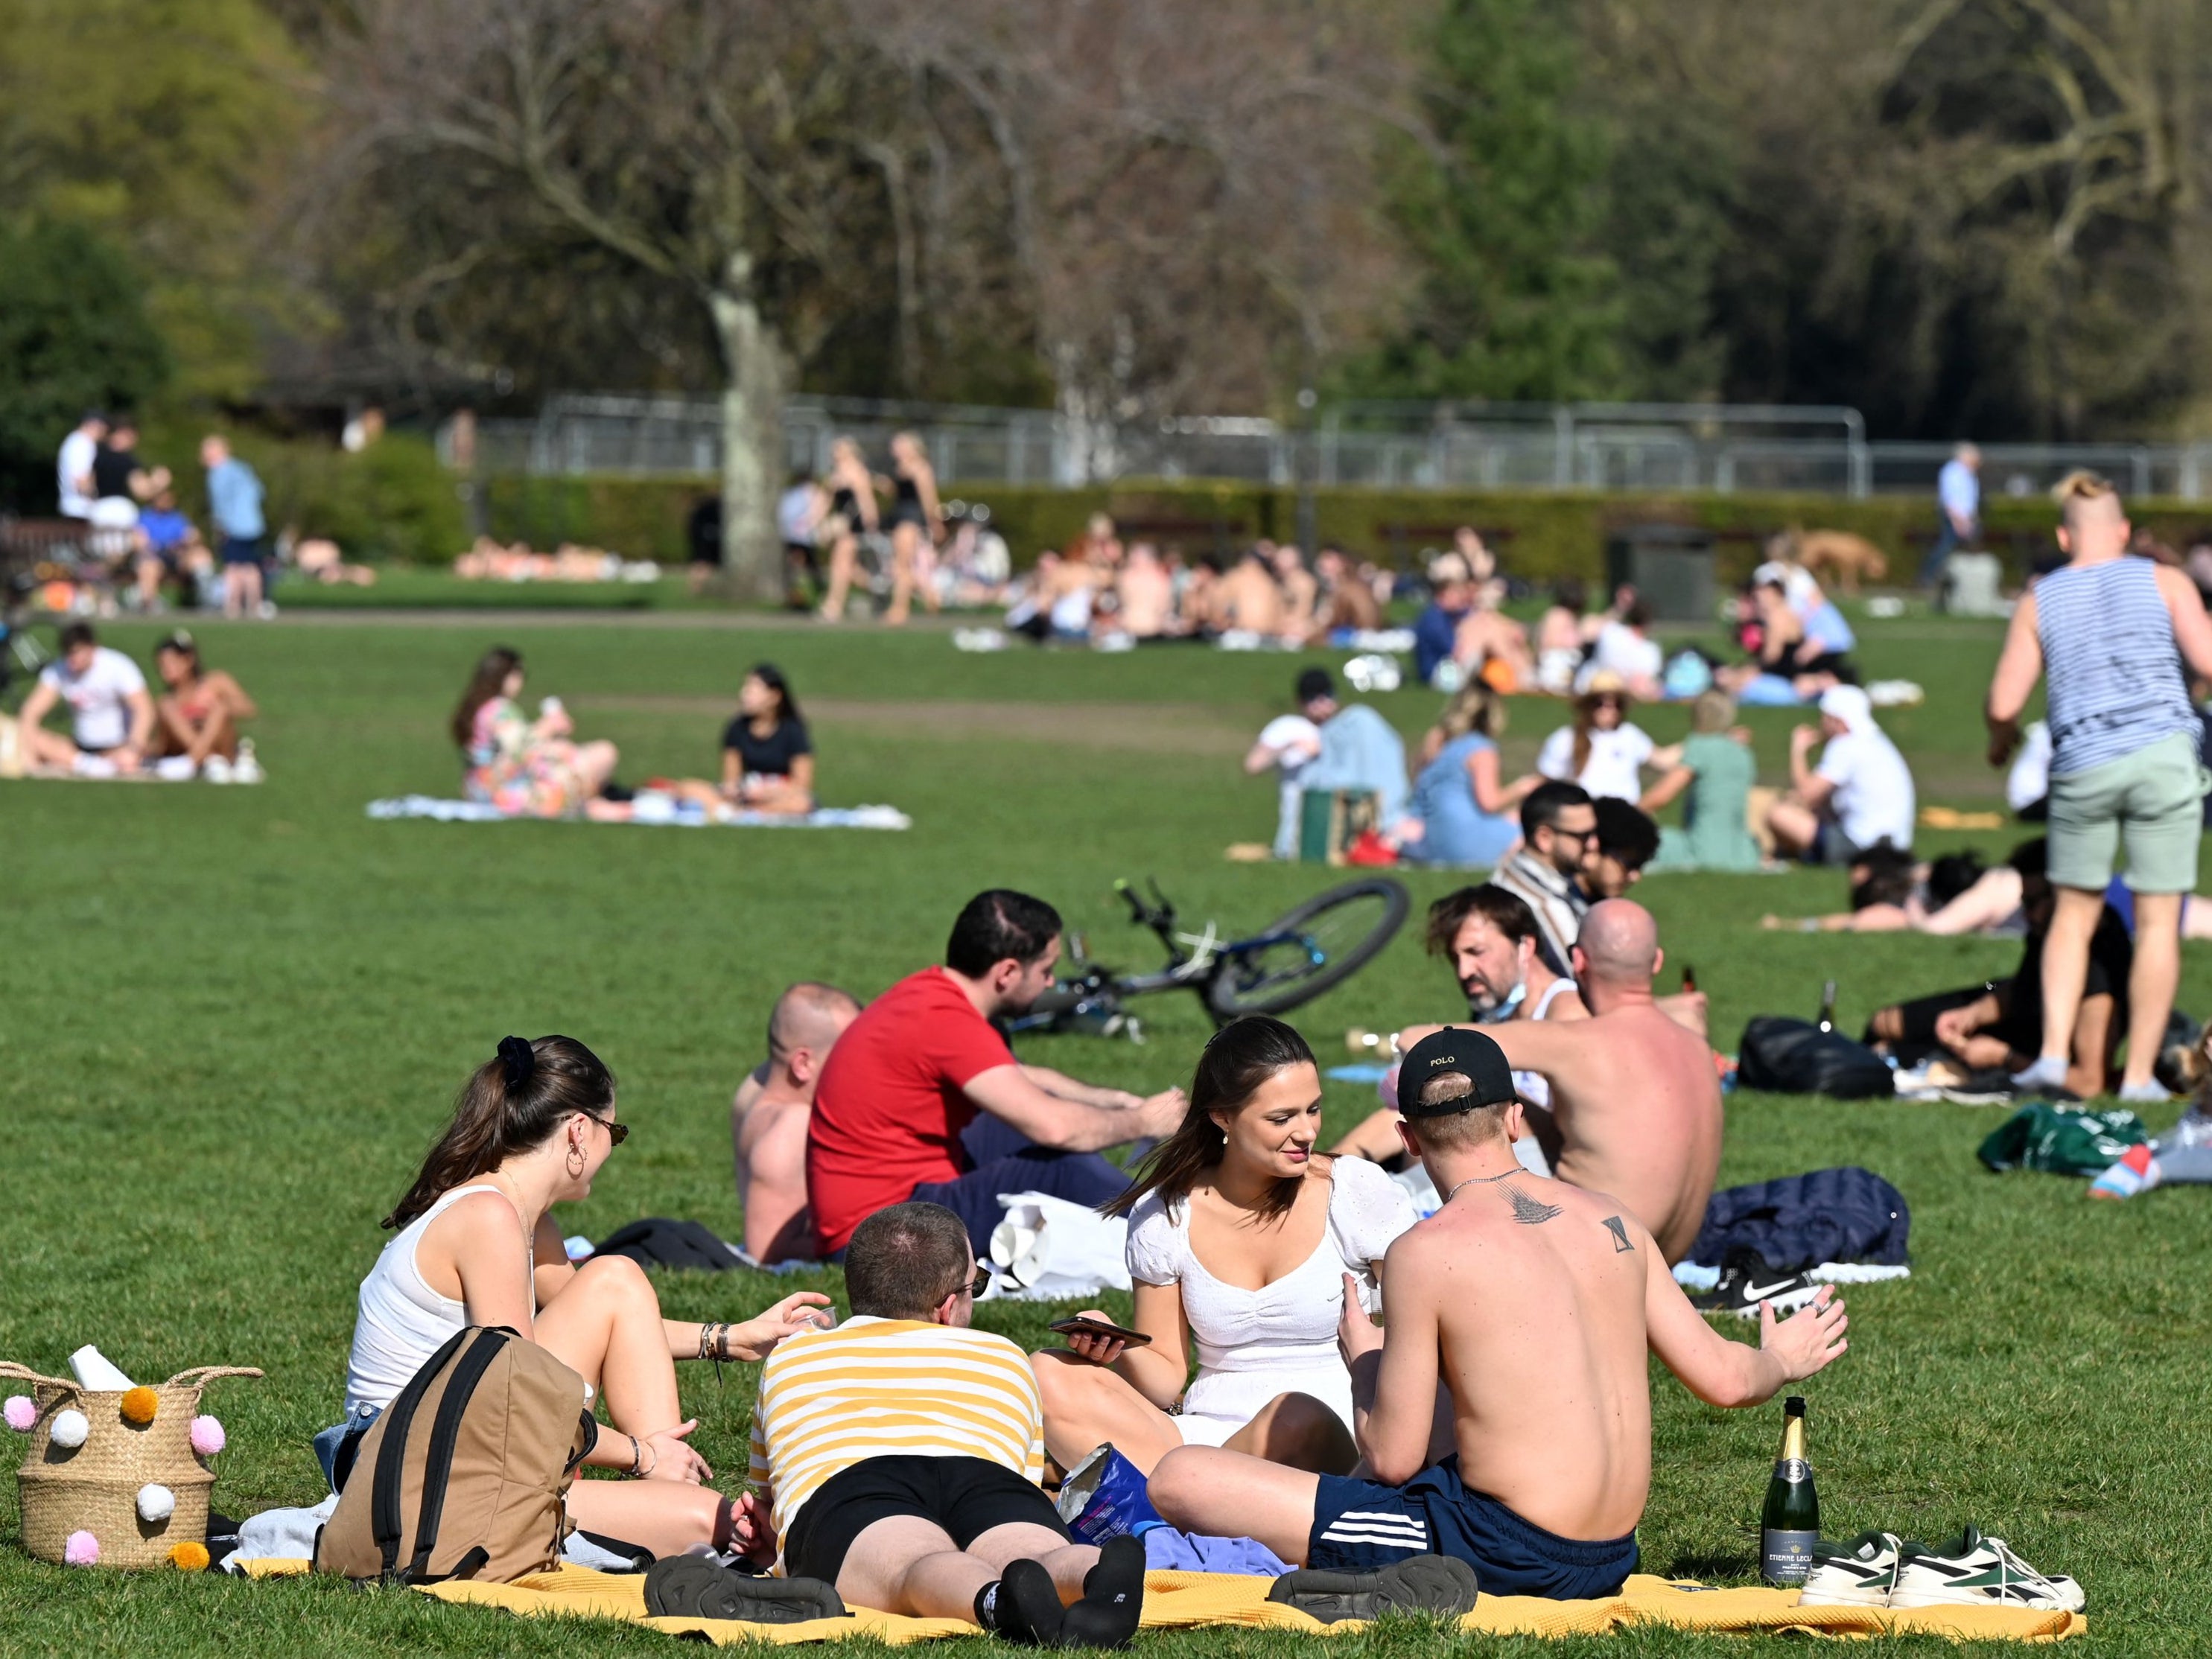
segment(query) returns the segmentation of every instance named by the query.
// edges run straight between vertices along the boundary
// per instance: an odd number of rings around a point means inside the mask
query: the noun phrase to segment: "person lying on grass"
[[[1226,1445],[1299,1468],[1342,1473],[1354,1464],[1350,1387],[1334,1341],[1346,1271],[1364,1278],[1416,1217],[1407,1194],[1370,1162],[1315,1156],[1321,1127],[1322,1084],[1312,1051],[1295,1030],[1274,1018],[1251,1016],[1217,1031],[1199,1060],[1183,1123],[1148,1156],[1128,1191],[1100,1207],[1129,1218],[1125,1258],[1135,1288],[1134,1327],[1152,1339],[1149,1346],[1125,1346],[1119,1339],[1078,1335],[1032,1361],[1044,1401],[1046,1446],[1069,1469],[1097,1446],[1109,1442],[1142,1472],[1179,1444]],[[1186,1358],[1193,1337],[1200,1359],[1192,1382]]]
[[[239,723],[258,715],[258,706],[232,675],[222,670],[204,670],[194,636],[181,629],[163,639],[156,648],[156,669],[166,691],[156,705],[158,725],[155,753],[161,757],[181,757],[190,761],[195,772],[207,769],[210,761],[234,762],[239,754]]]
[[[2012,1077],[2034,1060],[2043,1040],[2045,998],[2041,963],[2057,901],[2046,872],[2047,842],[2039,837],[2016,847],[2007,863],[2015,876],[2027,928],[2020,965],[2013,975],[1880,1008],[1869,1021],[1864,1041],[1906,1068],[1919,1068],[1917,1085],[1999,1094],[2013,1091]],[[2116,1051],[2128,1028],[2130,981],[2135,951],[2121,912],[2108,903],[2103,908],[2092,938],[2062,1086],[2084,1100],[2106,1091]]]
[[[1584,1598],[1613,1595],[1637,1564],[1637,1534],[1652,1476],[1649,1350],[1701,1400],[1723,1407],[1759,1405],[1788,1382],[1815,1374],[1846,1350],[1844,1304],[1828,1290],[1784,1323],[1762,1306],[1758,1348],[1725,1340],[1691,1307],[1651,1235],[1619,1200],[1527,1173],[1510,1151],[1522,1116],[1505,1054],[1481,1033],[1455,1028],[1425,1039],[1408,1056],[1401,1093],[1405,1138],[1447,1199],[1443,1208],[1398,1238],[1386,1257],[1388,1338],[1347,1289],[1339,1339],[1350,1369],[1364,1478],[1313,1474],[1218,1448],[1188,1446],[1168,1452],[1151,1476],[1149,1497],[1169,1523],[1192,1532],[1254,1536],[1286,1560],[1320,1570],[1369,1574],[1429,1552],[1467,1561],[1486,1594]],[[1439,1385],[1449,1392],[1450,1421],[1439,1423]]]
[[[17,715],[17,726],[23,763],[27,769],[73,771],[92,777],[137,773],[148,754],[156,716],[141,669],[125,653],[100,645],[91,623],[76,620],[59,629],[59,659],[45,665]],[[44,729],[43,721],[58,704],[67,704],[73,719],[69,738]]]
[[[1042,1420],[1036,1386],[1022,1349],[1004,1336],[970,1329],[979,1273],[963,1218],[934,1203],[908,1202],[878,1211],[854,1231],[845,1266],[853,1316],[841,1328],[799,1334],[763,1366],[752,1421],[750,1474],[755,1490],[741,1499],[733,1542],[758,1565],[832,1584],[848,1605],[914,1616],[961,1619],[1025,1645],[1079,1647],[1122,1646],[1135,1634],[1144,1598],[1145,1548],[1133,1537],[1116,1538],[1102,1549],[1076,1543],[1038,1483],[1043,1468]]]
[[[826,1296],[799,1291],[743,1324],[665,1321],[653,1285],[633,1261],[607,1256],[571,1267],[550,1206],[588,1197],[594,1177],[629,1132],[615,1117],[615,1079],[588,1048],[569,1037],[502,1038],[496,1058],[475,1070],[412,1186],[382,1224],[398,1231],[362,1284],[346,1389],[347,1435],[356,1441],[443,1343],[467,1325],[510,1327],[579,1372],[604,1407],[610,1426],[585,1462],[629,1478],[629,1484],[579,1480],[568,1501],[578,1526],[665,1556],[708,1542],[726,1549],[732,1536],[732,1505],[708,1485],[714,1472],[686,1443],[697,1423],[681,1415],[674,1367],[680,1358],[759,1360],[790,1334],[812,1328]],[[343,1485],[352,1447],[340,1447],[333,1482]]]

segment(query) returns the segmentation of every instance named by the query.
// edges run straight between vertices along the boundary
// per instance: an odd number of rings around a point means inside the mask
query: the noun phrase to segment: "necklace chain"
[[[1515,1167],[1487,1177],[1470,1177],[1457,1183],[1444,1194],[1443,1205],[1448,1205],[1458,1192],[1468,1185],[1494,1182],[1523,1172],[1517,1164]]]

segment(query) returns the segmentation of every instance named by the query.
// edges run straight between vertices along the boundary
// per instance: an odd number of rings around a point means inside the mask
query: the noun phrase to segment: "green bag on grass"
[[[2145,1127],[2135,1112],[2119,1109],[2096,1111],[2039,1102],[2022,1107],[1981,1143],[1978,1157],[1994,1172],[2021,1169],[2075,1176],[2094,1176],[2113,1164],[2130,1147],[2148,1139]]]

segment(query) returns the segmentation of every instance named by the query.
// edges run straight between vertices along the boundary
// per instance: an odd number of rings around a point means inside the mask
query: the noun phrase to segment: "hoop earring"
[[[568,1175],[573,1178],[580,1178],[585,1171],[585,1159],[580,1146],[572,1142],[568,1152],[567,1166]]]

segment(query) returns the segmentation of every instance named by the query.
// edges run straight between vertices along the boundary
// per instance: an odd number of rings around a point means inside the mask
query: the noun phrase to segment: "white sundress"
[[[1373,1285],[1372,1267],[1417,1218],[1410,1196],[1378,1166],[1361,1159],[1340,1156],[1334,1160],[1327,1225],[1314,1254],[1301,1267],[1258,1291],[1224,1284],[1207,1271],[1190,1248],[1188,1202],[1170,1207],[1154,1192],[1139,1200],[1130,1218],[1125,1258],[1133,1279],[1146,1285],[1180,1286],[1185,1317],[1196,1344],[1200,1367],[1176,1421],[1186,1443],[1219,1445],[1249,1423],[1269,1401],[1285,1392],[1302,1392],[1323,1401],[1352,1429],[1351,1384],[1335,1341],[1343,1304],[1342,1273],[1352,1271]]]

